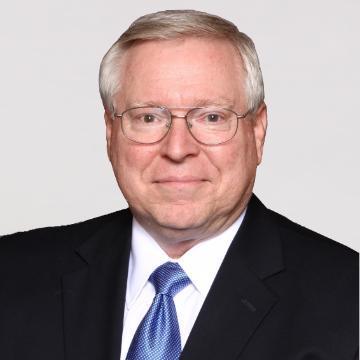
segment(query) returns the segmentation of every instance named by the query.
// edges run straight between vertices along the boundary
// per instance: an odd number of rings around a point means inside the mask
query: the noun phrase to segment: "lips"
[[[200,182],[207,181],[204,179],[199,177],[189,176],[167,176],[165,177],[161,177],[161,178],[154,181],[156,183],[187,183]]]
[[[167,177],[162,177],[153,182],[153,183],[161,188],[171,190],[193,190],[197,189],[207,182],[207,180],[203,178],[199,177],[189,176],[165,176]]]

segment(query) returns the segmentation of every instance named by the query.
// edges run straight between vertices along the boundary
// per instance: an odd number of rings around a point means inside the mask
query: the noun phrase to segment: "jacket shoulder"
[[[342,244],[295,223],[281,215],[271,211],[271,215],[277,223],[282,246],[285,265],[288,271],[293,274],[298,281],[298,285],[308,294],[317,293],[319,297],[324,299],[324,303],[338,302],[348,304],[352,311],[358,300],[359,255],[356,251]]]
[[[324,343],[326,347],[333,346],[334,358],[340,358],[340,353],[348,352],[353,354],[358,343],[358,312],[359,258],[357,252],[342,244],[295,223],[281,215],[271,212],[271,216],[276,221],[281,241],[284,261],[286,270],[283,275],[292,281],[288,289],[297,306],[297,329],[305,329],[311,338],[316,339],[319,344]]]
[[[86,241],[104,228],[114,223],[118,226],[124,225],[128,226],[131,216],[130,211],[126,209],[77,223],[68,225],[41,228],[28,231],[15,233],[10,235],[5,235],[0,238],[0,274],[11,274],[14,276],[18,273],[32,275],[44,269],[52,273],[62,273],[69,270],[78,264],[79,258],[75,251]]]
[[[326,258],[330,256],[335,256],[339,262],[343,262],[344,264],[356,262],[358,261],[358,252],[345,245],[340,243],[292,221],[284,216],[273,211],[269,210],[273,218],[277,223],[281,237],[284,241],[283,246],[284,244],[285,249],[292,248],[296,249],[299,255],[303,254],[306,255],[312,254],[317,257],[320,262],[322,258]]]
[[[125,209],[83,221],[71,224],[33,229],[31,230],[0,236],[0,253],[7,251],[25,251],[41,247],[43,249],[58,249],[62,247],[74,247],[78,246],[92,234],[96,232],[102,227],[107,224],[116,221],[121,222],[125,217],[129,216],[129,210]]]

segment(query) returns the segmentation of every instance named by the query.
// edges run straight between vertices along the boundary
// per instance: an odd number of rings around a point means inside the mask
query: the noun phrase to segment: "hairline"
[[[179,30],[172,28],[165,22],[170,19],[166,17],[161,18],[160,25],[165,25],[163,33],[159,29],[147,28],[158,14],[163,16],[164,12],[146,15],[136,20],[120,37],[112,46],[103,58],[100,69],[100,92],[105,109],[109,111],[113,110],[113,98],[120,92],[122,66],[121,62],[127,51],[138,44],[153,41],[174,41],[189,38],[215,39],[228,42],[234,47],[241,60],[241,67],[244,72],[245,78],[240,80],[244,89],[248,110],[254,111],[264,102],[264,91],[262,74],[258,58],[254,44],[251,39],[245,34],[239,31],[236,26],[227,20],[214,15],[189,10],[183,12],[191,12],[198,16],[206,15],[213,19],[219,18],[222,22],[219,27],[225,24],[224,28],[219,30],[215,28],[206,28],[207,24],[200,21],[200,26],[185,23],[185,26]],[[172,13],[175,11],[164,11]],[[150,23],[146,22],[149,18]]]
[[[143,40],[141,39],[132,41],[123,45],[125,46],[119,46],[120,53],[119,53],[117,61],[118,61],[118,74],[117,78],[119,83],[116,90],[113,94],[112,102],[116,96],[121,90],[121,84],[123,77],[122,73],[124,68],[124,64],[122,62],[128,52],[136,46],[146,43],[152,42],[173,41],[177,41],[185,40],[191,38],[197,38],[201,39],[203,38],[213,40],[218,40],[226,42],[230,44],[234,49],[236,53],[240,60],[240,65],[241,70],[244,74],[245,78],[239,80],[242,84],[244,88],[246,100],[246,104],[248,102],[248,98],[247,90],[245,82],[247,77],[247,72],[242,55],[241,55],[240,51],[236,45],[235,42],[223,36],[209,36],[182,35],[182,36],[166,39],[149,39]],[[231,99],[223,97],[213,102],[213,105],[228,104],[232,103]],[[209,104],[209,99],[200,99],[193,105],[197,105],[201,106],[202,103],[205,102]],[[146,103],[153,103],[153,101],[146,101]],[[140,104],[142,102],[136,102]]]

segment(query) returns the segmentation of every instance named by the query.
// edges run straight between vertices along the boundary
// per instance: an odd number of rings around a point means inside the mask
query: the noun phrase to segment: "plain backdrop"
[[[2,6],[0,13],[1,64],[0,73],[0,235],[39,227],[72,223],[124,208],[126,204],[118,189],[106,156],[103,112],[97,86],[98,67],[104,53],[135,18],[149,12],[167,9],[193,8],[220,15],[236,23],[240,30],[250,35],[256,44],[264,75],[266,96],[269,112],[269,125],[263,164],[259,167],[255,192],[267,206],[301,224],[358,250],[360,246],[358,226],[359,220],[359,110],[359,23],[360,4],[358,0],[315,0],[291,1],[282,0],[204,1],[176,1],[64,0],[60,1],[38,0],[14,0]]]

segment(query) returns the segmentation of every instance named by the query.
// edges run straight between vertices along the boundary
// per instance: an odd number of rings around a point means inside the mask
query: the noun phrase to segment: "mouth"
[[[207,182],[207,180],[199,177],[187,176],[168,176],[170,177],[165,177],[155,180],[154,183],[163,186],[169,187],[182,188],[198,186],[206,182]]]

